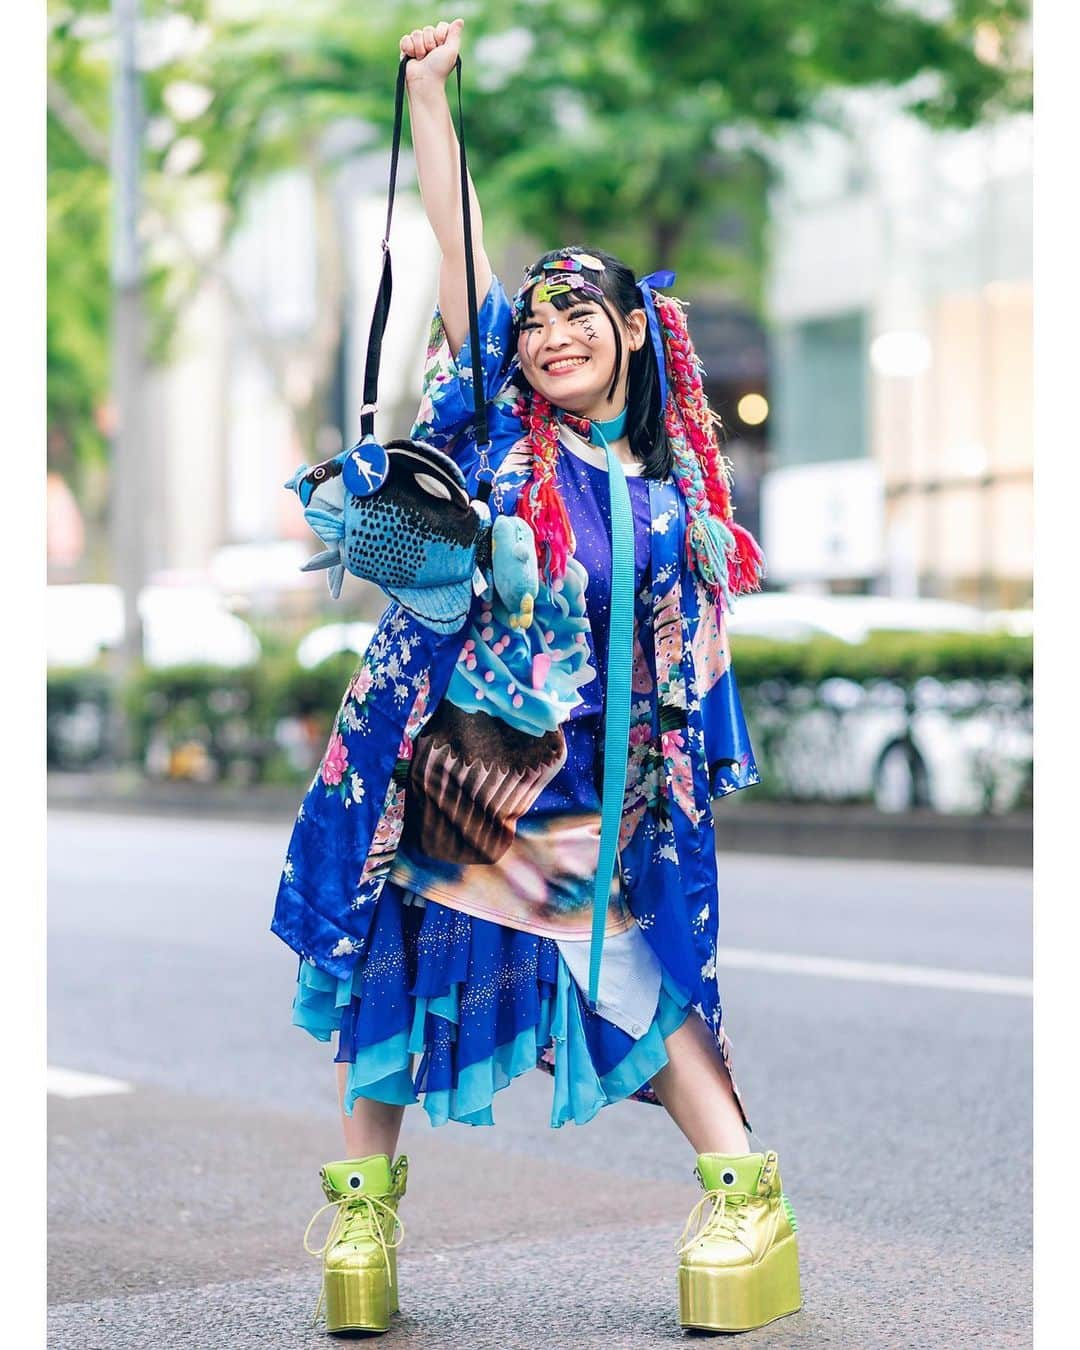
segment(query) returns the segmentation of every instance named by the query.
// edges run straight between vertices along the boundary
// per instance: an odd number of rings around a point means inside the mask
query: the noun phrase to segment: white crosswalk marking
[[[910,965],[860,961],[838,958],[818,957],[749,949],[721,947],[717,954],[718,964],[731,968],[849,980],[952,990],[973,993],[995,994],[1029,998],[1033,997],[1033,980],[1023,977]]]
[[[47,1094],[72,1098],[131,1093],[134,1089],[132,1084],[112,1078],[52,1066],[48,1066],[46,1073]]]

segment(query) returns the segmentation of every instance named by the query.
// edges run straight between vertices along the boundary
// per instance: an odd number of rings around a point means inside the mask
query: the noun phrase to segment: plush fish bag
[[[299,495],[307,522],[328,548],[307,562],[303,570],[328,569],[330,591],[337,599],[345,571],[375,583],[419,620],[439,633],[459,630],[468,614],[478,559],[487,562],[489,526],[482,508],[470,501],[461,470],[446,454],[420,441],[394,440],[383,447],[372,439],[312,468],[302,465],[285,485]]]
[[[302,464],[284,486],[298,494],[308,523],[327,547],[306,563],[303,570],[327,569],[331,595],[339,597],[345,571],[377,584],[420,622],[442,634],[459,631],[468,617],[473,595],[498,590],[516,628],[529,628],[539,584],[531,528],[524,521],[500,516],[492,527],[486,492],[471,501],[461,469],[446,454],[423,442],[410,439],[379,443],[373,433],[382,342],[392,291],[389,237],[403,115],[406,56],[398,68],[382,271],[368,342],[361,413],[361,439],[348,450],[311,468]],[[470,337],[474,370],[481,369],[469,197],[462,197]],[[474,415],[478,446],[490,444],[482,382],[476,381]],[[464,129],[459,120],[459,152],[462,183],[467,183]],[[457,65],[460,108],[460,60]]]

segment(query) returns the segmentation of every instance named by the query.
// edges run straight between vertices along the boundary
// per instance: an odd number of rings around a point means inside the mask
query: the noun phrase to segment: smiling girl
[[[420,29],[401,38],[421,198],[441,251],[439,293],[414,436],[452,456],[471,490],[492,476],[491,511],[513,518],[540,576],[531,622],[508,613],[496,594],[479,594],[448,655],[393,604],[348,691],[327,758],[299,813],[273,927],[303,955],[293,1021],[325,1040],[335,1033],[346,1157],[321,1171],[335,1226],[322,1249],[328,1329],[384,1330],[397,1305],[396,1254],[408,1159],[394,1159],[405,1106],[421,1101],[431,1121],[491,1125],[494,1092],[533,1066],[553,1075],[552,1126],[587,1123],[603,1106],[626,1099],[663,1104],[690,1145],[703,1192],[677,1245],[680,1324],[732,1332],[762,1325],[801,1306],[795,1226],[773,1153],[750,1151],[746,1116],[734,1085],[717,981],[718,884],[711,801],[759,781],[730,660],[724,617],[736,595],[757,587],[764,563],[754,540],[732,520],[730,480],[680,302],[656,292],[675,278],[663,272],[639,280],[624,262],[593,247],[558,247],[536,260],[511,298],[491,271],[474,187],[469,186],[482,370],[471,367],[458,147],[444,87],[458,60],[463,20]],[[609,767],[617,763],[618,855],[609,895],[598,881]],[[608,691],[621,679],[631,687],[625,788],[608,734]],[[471,426],[474,381],[484,381],[491,445],[478,448]],[[361,878],[349,894],[328,860],[343,859]],[[351,798],[347,845],[340,784],[360,778]],[[603,938],[593,954],[594,900]]]

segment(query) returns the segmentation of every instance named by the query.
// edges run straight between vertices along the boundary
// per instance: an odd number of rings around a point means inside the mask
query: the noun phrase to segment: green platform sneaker
[[[325,1304],[326,1331],[387,1331],[391,1315],[398,1310],[397,1249],[405,1233],[396,1208],[406,1189],[408,1161],[404,1154],[392,1165],[386,1154],[359,1159],[328,1163],[319,1172],[328,1203],[315,1212],[304,1235],[304,1248],[312,1255],[323,1257],[323,1282],[314,1317],[316,1323]],[[315,1221],[328,1209],[336,1210],[326,1242],[319,1249],[311,1248],[308,1240]]]
[[[727,1332],[748,1331],[800,1310],[801,1298],[795,1215],[782,1189],[776,1152],[741,1155],[705,1154],[698,1156],[696,1173],[706,1193],[691,1212],[677,1247],[680,1257],[678,1275],[681,1326]]]

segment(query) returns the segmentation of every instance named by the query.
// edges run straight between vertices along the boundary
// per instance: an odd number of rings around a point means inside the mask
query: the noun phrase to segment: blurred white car
[[[311,669],[329,657],[347,651],[360,655],[365,651],[376,629],[376,623],[364,621],[325,625],[310,632],[298,643],[296,654],[297,662],[306,669]]]
[[[1005,812],[1023,801],[1030,784],[1033,741],[1030,700],[1020,681],[1004,677],[984,684],[965,680],[943,682],[927,677],[916,682],[909,713],[902,687],[882,682],[867,686],[840,677],[822,682],[815,701],[802,708],[789,702],[772,705],[759,698],[751,704],[758,724],[759,759],[765,774],[776,772],[791,798],[806,800],[872,800],[879,810],[899,813],[920,805],[941,813]]]
[[[746,595],[735,601],[733,612],[726,618],[729,631],[734,637],[743,634],[782,640],[803,640],[816,636],[828,636],[852,643],[862,642],[873,630],[908,631],[984,631],[988,626],[987,617],[975,606],[928,598],[906,599],[882,596],[852,596],[809,594],[790,592],[766,592]]]
[[[897,813],[921,805],[939,812],[968,813],[1009,810],[1030,789],[1032,734],[1029,694],[1018,681],[1002,678],[987,685],[971,681],[920,680],[912,692],[912,707],[906,709],[903,688],[880,681],[870,687],[837,677],[822,683],[815,699],[802,706],[755,700],[755,714],[762,722],[763,771],[775,771],[792,797],[807,800],[871,799],[880,810]],[[824,635],[852,643],[863,641],[873,631],[1030,632],[1024,611],[986,613],[973,606],[932,599],[788,593],[753,594],[739,598],[727,623],[737,648],[739,634],[791,642]]]
[[[1032,609],[991,611],[987,616],[987,626],[990,631],[1003,631],[1013,635],[1022,636],[1033,636],[1034,630],[1034,614]]]
[[[178,664],[203,663],[232,667],[248,665],[258,660],[261,650],[257,637],[243,620],[228,610],[217,591],[207,586],[148,586],[141,592],[138,605],[144,632],[144,659],[147,665],[156,668]],[[91,664],[104,651],[119,644],[123,633],[123,604],[120,588],[114,585],[73,583],[46,586],[46,621],[47,665],[79,666]]]

